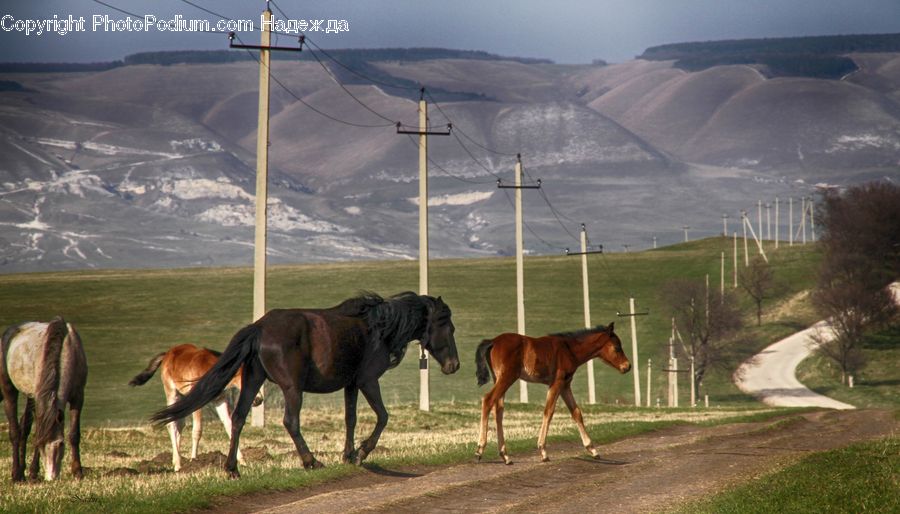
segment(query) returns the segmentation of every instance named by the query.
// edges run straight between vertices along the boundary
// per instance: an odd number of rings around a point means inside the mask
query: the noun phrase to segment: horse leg
[[[571,389],[571,384],[567,383],[561,391],[561,395],[572,416],[578,428],[583,445],[593,457],[599,457],[599,450],[593,447],[591,440],[586,430],[584,425],[582,412],[580,408],[577,404]]]
[[[345,444],[342,456],[342,463],[351,463],[356,457],[354,450],[354,434],[357,421],[357,402],[359,389],[354,385],[348,385],[344,390],[345,416],[346,435],[345,436]]]
[[[224,399],[215,406],[215,410],[229,438],[231,437],[232,433],[231,413],[230,413],[227,400]],[[245,462],[241,453],[240,448],[238,448],[237,457],[238,462],[243,465]]]
[[[354,463],[359,466],[363,461],[374,449],[383,431],[387,424],[389,416],[382,399],[381,395],[380,386],[377,380],[373,380],[362,385],[360,389],[370,406],[376,414],[377,417],[375,426],[369,437],[363,441],[358,449]]]
[[[181,430],[183,425],[183,420],[180,419],[167,424],[167,429],[169,433],[172,449],[172,460],[174,471],[178,472],[181,468],[180,450],[179,452]],[[166,388],[167,404],[169,406],[173,404],[177,401],[178,393],[173,389]]]
[[[70,470],[73,476],[79,479],[83,479],[83,470],[80,458],[80,441],[81,437],[80,426],[80,416],[83,405],[83,397],[80,396],[70,401],[69,418],[69,431],[67,439],[70,446],[71,458]]]
[[[502,395],[495,404],[495,417],[497,428],[498,451],[505,464],[510,465],[512,462],[507,453],[502,423],[504,408],[504,398]]]
[[[27,441],[30,434],[33,423],[35,408],[35,399],[26,396],[26,406],[19,425],[20,429],[20,444],[18,449],[19,453],[19,461],[23,467],[24,472],[24,464],[27,459],[27,450],[26,452]]]
[[[282,387],[285,405],[285,410],[283,423],[294,443],[304,468],[305,469],[312,469],[324,467],[324,465],[315,458],[310,451],[302,435],[300,428],[300,413],[302,406],[302,392],[298,384],[290,384]]]
[[[564,382],[558,379],[553,381],[548,390],[541,428],[538,440],[538,449],[540,450],[542,463],[549,461],[546,450],[545,445],[550,423],[554,414],[556,403]]]
[[[198,409],[192,413],[192,435],[191,456],[191,460],[197,459],[199,448],[199,443],[202,436],[202,409]]]
[[[479,439],[476,451],[476,458],[480,460],[487,442],[488,428],[488,424],[490,412],[503,398],[506,392],[515,380],[515,378],[506,378],[514,376],[511,374],[500,374],[496,379],[494,386],[484,396],[482,402],[482,407]],[[498,427],[502,422],[502,414],[498,421]],[[511,463],[506,457],[503,461]],[[497,414],[495,410],[495,419]]]
[[[9,426],[9,438],[11,443],[12,455],[12,460],[11,479],[15,482],[24,480],[24,447],[26,442],[21,436],[19,422],[17,418],[18,392],[11,384],[3,383],[4,408]]]
[[[242,386],[238,401],[232,414],[231,437],[229,451],[224,467],[230,478],[239,478],[240,474],[237,469],[237,457],[240,435],[255,398],[266,379],[266,373],[257,359],[252,359],[244,364],[242,379]]]

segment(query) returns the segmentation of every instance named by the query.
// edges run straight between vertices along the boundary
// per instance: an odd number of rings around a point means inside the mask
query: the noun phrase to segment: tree
[[[722,297],[716,295],[712,298],[708,298],[709,292],[704,282],[685,279],[675,279],[664,284],[662,291],[663,301],[674,319],[679,332],[686,344],[689,353],[694,362],[694,380],[699,394],[703,379],[712,368],[730,370],[739,356],[735,350],[733,337],[742,327],[742,319],[734,295],[729,293]]]
[[[740,273],[739,285],[753,300],[756,306],[757,322],[757,326],[761,325],[762,304],[764,300],[770,299],[774,297],[776,293],[776,286],[773,268],[760,257],[755,257],[748,266],[742,269]]]
[[[826,194],[819,210],[819,216],[824,228],[821,242],[824,254],[817,287],[813,295],[813,302],[820,314],[831,321],[832,334],[818,334],[819,351],[838,365],[842,373],[842,383],[848,374],[856,374],[865,364],[862,343],[866,334],[872,329],[888,323],[897,314],[896,306],[887,286],[900,277],[900,187],[887,182],[877,182],[851,188],[842,193],[830,192]]]

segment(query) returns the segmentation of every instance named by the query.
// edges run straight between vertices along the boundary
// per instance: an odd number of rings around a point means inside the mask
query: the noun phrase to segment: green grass
[[[250,321],[252,276],[249,268],[197,268],[170,270],[118,270],[0,275],[0,325],[4,326],[26,320],[47,319],[60,313],[77,326],[83,338],[90,368],[83,419],[88,426],[121,426],[139,423],[165,404],[158,378],[137,389],[125,385],[157,353],[177,343],[192,342],[221,350],[239,328]],[[719,251],[726,251],[726,273],[730,273],[731,239],[712,238],[646,252],[591,256],[589,263],[593,323],[616,321],[628,355],[640,367],[642,388],[646,387],[646,363],[649,356],[656,364],[650,398],[665,397],[666,386],[659,366],[664,360],[670,323],[657,291],[668,279],[709,275],[714,295],[718,291]],[[494,259],[440,260],[431,263],[430,292],[442,296],[452,308],[462,368],[455,376],[432,374],[432,400],[440,402],[476,402],[483,391],[474,386],[474,348],[479,341],[516,328],[514,259]],[[328,307],[365,289],[387,295],[417,288],[417,263],[404,261],[278,266],[268,272],[268,307]],[[526,308],[526,332],[538,335],[583,326],[580,259],[561,257],[532,257],[525,260]],[[778,279],[786,285],[780,296],[766,307],[773,312],[797,293],[811,287],[819,254],[814,244],[770,251]],[[394,406],[417,402],[418,370],[414,345],[401,365],[381,378],[384,399]],[[790,309],[768,317],[762,328],[752,328],[753,341],[741,350],[748,356],[765,345],[815,320],[805,308]],[[605,404],[632,404],[632,377],[620,375],[606,365],[597,365],[598,401]],[[729,371],[709,376],[703,386],[714,405],[754,403],[731,384]],[[627,318],[617,318],[616,312],[627,312],[628,296],[635,296],[638,310],[649,310],[650,315],[638,318],[639,356],[633,359]],[[306,395],[303,405],[342,409],[342,396],[336,395]],[[576,397],[584,404],[586,396],[586,376],[582,369],[575,378]],[[542,399],[544,391],[531,385],[533,402]],[[276,399],[280,391],[270,385],[271,398]],[[750,322],[750,303],[745,302]],[[270,416],[280,422],[280,413]]]
[[[682,506],[678,511],[685,513],[747,514],[756,513],[795,513],[900,512],[900,439],[893,437],[876,441],[855,444],[845,448],[813,454],[779,471],[715,496],[709,500]]]
[[[841,384],[841,374],[837,365],[830,360],[820,355],[815,355],[803,361],[798,368],[798,378],[807,386],[819,393],[861,408],[877,408],[900,409],[900,322],[893,326],[874,333],[867,337],[862,348],[867,362],[863,370],[854,377],[854,388],[850,388],[845,384]]]

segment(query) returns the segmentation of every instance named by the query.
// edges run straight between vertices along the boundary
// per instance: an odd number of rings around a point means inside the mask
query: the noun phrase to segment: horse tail
[[[236,374],[243,364],[258,358],[261,329],[257,324],[251,324],[238,331],[217,361],[193,386],[189,393],[173,404],[153,414],[150,419],[153,423],[162,424],[173,422],[184,417],[218,397]]]
[[[61,416],[62,412],[58,403],[58,391],[60,383],[60,363],[63,344],[68,332],[68,326],[62,317],[57,316],[48,324],[43,352],[41,369],[35,389],[35,447],[39,448],[53,440],[62,421]]]
[[[129,385],[133,387],[145,384],[154,374],[160,366],[167,352],[162,352],[152,358],[147,367],[130,381]]]
[[[481,386],[487,383],[489,379],[493,376],[493,372],[490,361],[490,352],[494,344],[493,340],[487,339],[481,342],[477,348],[476,353],[476,376],[478,385]]]

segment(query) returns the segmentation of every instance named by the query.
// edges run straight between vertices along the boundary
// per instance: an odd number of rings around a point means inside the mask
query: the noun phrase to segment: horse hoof
[[[367,456],[369,452],[367,452],[361,448],[357,451],[357,454],[354,460],[354,464],[358,466],[360,466]]]
[[[235,469],[235,470],[228,471],[228,478],[232,480],[240,479],[241,477],[239,471]]]
[[[319,461],[315,459],[314,458],[311,462],[303,464],[304,469],[308,470],[324,468],[326,466]]]
[[[513,462],[509,457],[505,456],[503,456],[503,460],[505,465],[512,465],[513,463]]]

